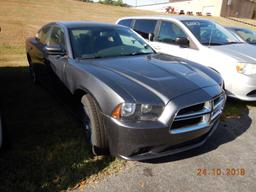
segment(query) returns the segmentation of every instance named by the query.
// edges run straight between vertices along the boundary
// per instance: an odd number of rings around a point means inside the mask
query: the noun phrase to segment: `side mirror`
[[[36,33],[35,38],[38,42],[39,40],[39,35],[40,34]]]
[[[66,52],[60,45],[46,45],[44,49],[47,54],[50,55],[59,55],[63,56],[67,53]]]
[[[154,34],[153,33],[149,33],[148,35],[148,39],[149,41],[153,41],[154,39]]]
[[[180,46],[185,48],[189,47],[189,40],[187,38],[183,37],[178,37],[180,38],[176,38],[175,43],[176,41],[176,44]]]

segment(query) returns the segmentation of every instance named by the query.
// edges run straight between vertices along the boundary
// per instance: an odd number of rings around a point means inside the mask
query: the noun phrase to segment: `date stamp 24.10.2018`
[[[196,175],[199,176],[245,176],[246,174],[246,170],[243,168],[197,168],[196,171]]]

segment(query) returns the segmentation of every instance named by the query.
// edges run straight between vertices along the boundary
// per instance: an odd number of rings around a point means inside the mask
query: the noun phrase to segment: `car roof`
[[[60,22],[55,22],[50,24],[56,24],[64,26],[67,28],[71,29],[71,28],[88,27],[116,27],[118,26],[117,25],[109,23],[94,22],[90,21],[58,21]],[[117,27],[122,27],[123,26],[119,26]]]
[[[155,19],[160,20],[158,19],[173,20],[177,20],[181,21],[188,20],[208,20],[208,19],[196,17],[190,16],[169,16],[159,15],[155,15],[153,16],[134,16],[119,18],[122,19]]]

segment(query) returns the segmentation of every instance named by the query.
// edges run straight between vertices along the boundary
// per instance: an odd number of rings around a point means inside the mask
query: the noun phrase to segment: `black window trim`
[[[135,20],[137,19],[132,19],[130,28],[134,29],[135,24]]]

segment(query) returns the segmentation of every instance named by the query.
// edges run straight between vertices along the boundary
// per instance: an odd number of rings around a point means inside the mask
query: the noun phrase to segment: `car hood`
[[[211,49],[213,49],[225,54],[231,57],[236,59],[239,62],[251,63],[255,63],[256,65],[256,47],[252,45],[246,43],[243,43],[239,44],[224,45],[218,46],[212,46]]]
[[[125,78],[134,83],[138,84],[144,88],[158,96],[165,102],[178,96],[199,89],[206,87],[218,85],[216,81],[209,76],[198,68],[194,66],[187,61],[176,57],[160,54],[151,54],[153,55],[141,56],[135,56],[121,57],[100,59],[90,60],[86,60],[80,61],[84,64],[88,64],[98,68],[102,70],[108,70]],[[129,87],[124,88],[129,91]]]

